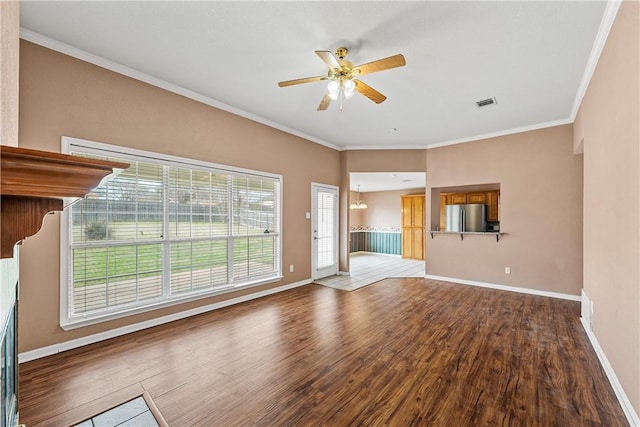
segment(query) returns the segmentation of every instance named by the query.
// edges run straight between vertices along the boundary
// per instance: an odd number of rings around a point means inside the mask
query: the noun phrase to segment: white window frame
[[[70,274],[70,264],[72,260],[70,256],[71,238],[70,233],[71,216],[68,208],[61,213],[60,238],[60,326],[65,330],[69,330],[116,319],[200,299],[276,282],[282,280],[282,221],[283,177],[277,174],[247,169],[136,149],[81,139],[63,136],[61,140],[62,153],[79,152],[104,156],[108,155],[122,159],[140,160],[145,157],[151,161],[177,167],[199,168],[224,173],[251,175],[256,177],[274,179],[279,183],[279,200],[275,207],[278,230],[277,234],[276,275],[266,278],[227,286],[216,289],[208,289],[182,294],[164,296],[160,299],[151,300],[125,306],[116,306],[95,312],[91,312],[70,316],[69,298]]]

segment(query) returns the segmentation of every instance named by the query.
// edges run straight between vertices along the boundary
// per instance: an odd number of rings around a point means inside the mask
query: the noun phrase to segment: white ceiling
[[[589,71],[598,55],[598,42],[606,33],[607,3],[602,1],[422,2],[386,1],[368,2],[270,2],[183,2],[173,1],[151,2],[39,2],[21,1],[22,37],[281,129],[337,149],[388,148],[425,148],[572,121]],[[349,61],[359,64],[400,53],[405,55],[407,66],[364,76],[360,79],[389,97],[379,106],[358,94],[346,103],[341,113],[335,104],[323,113],[315,110],[326,90],[324,82],[279,88],[278,81],[325,74],[326,66],[312,51],[335,49],[341,45],[350,48]],[[474,101],[496,96],[498,104],[478,110]]]
[[[422,172],[406,173],[407,172],[387,173],[350,173],[350,191],[359,191],[363,193],[370,192],[398,190],[424,188],[426,187],[426,173]]]

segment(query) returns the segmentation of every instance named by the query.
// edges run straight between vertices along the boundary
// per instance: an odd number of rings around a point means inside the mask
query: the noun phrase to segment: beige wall
[[[340,153],[336,151],[95,66],[22,40],[20,56],[20,146],[55,151],[60,151],[60,140],[63,135],[279,174],[283,175],[283,265],[295,265],[295,272],[284,269],[284,279],[273,286],[297,282],[311,278],[310,224],[304,213],[311,210],[311,182],[340,185]],[[21,269],[20,352],[26,351],[206,304],[240,295],[234,293],[66,332],[59,327],[58,309],[59,293],[59,214],[48,217],[41,232],[25,241],[21,249]]]
[[[426,161],[426,150],[354,150],[350,151],[346,151],[347,172],[424,172]]]
[[[640,64],[640,4],[636,1],[625,1],[621,5],[616,18],[581,106],[584,141],[584,289],[593,302],[593,331],[633,406],[636,414],[640,414],[640,162]]]
[[[462,241],[458,235],[435,235],[435,239],[427,236],[426,244],[428,257],[427,274],[562,293],[579,296],[582,283],[582,156],[573,154],[573,137],[571,125],[561,126],[468,143],[427,150],[427,183],[429,190],[428,200],[432,200],[432,210],[428,210],[427,223],[434,227],[438,222],[439,197],[433,188],[482,184],[499,183],[501,192],[501,232],[509,233],[498,242],[490,236],[466,236]],[[505,266],[511,268],[511,275],[504,274]]]
[[[409,194],[425,194],[425,188],[419,188],[417,189],[412,189],[393,191],[382,191],[361,193],[361,198],[367,203],[368,208],[364,210],[351,210],[350,217],[350,226],[357,226],[397,227],[401,227],[401,196]],[[355,192],[352,192],[352,198],[357,197]]]
[[[20,3],[16,1],[1,1],[0,6],[0,144],[5,145],[18,146],[18,87],[19,65],[19,15]]]
[[[354,150],[340,152],[340,178],[341,176],[339,227],[339,270],[344,272],[349,271],[349,244],[350,216],[349,210],[350,192],[350,183],[349,174],[353,172],[424,172],[426,164],[426,150]]]

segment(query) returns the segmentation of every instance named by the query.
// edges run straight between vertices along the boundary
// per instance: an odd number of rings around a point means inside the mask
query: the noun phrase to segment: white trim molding
[[[102,341],[145,329],[215,310],[288,290],[309,284],[313,281],[309,278],[304,280],[234,298],[199,307],[133,324],[52,345],[20,353],[18,356],[19,363],[27,362],[76,348]]]
[[[539,123],[482,134],[479,134],[461,138],[436,142],[427,142],[414,145],[406,145],[402,146],[394,145],[351,145],[340,148],[340,151],[351,150],[349,151],[366,150],[391,150],[432,149],[446,146],[478,141],[486,139],[494,138],[532,131],[569,124],[573,122],[575,118],[565,118],[552,121]]]
[[[581,318],[583,325],[587,325],[589,331],[592,331],[592,321],[593,303],[592,301],[583,288],[581,292]]]
[[[435,280],[450,282],[466,285],[481,287],[512,292],[541,296],[574,301],[581,301],[581,297],[578,295],[574,295],[555,292],[545,291],[535,289],[512,286],[489,283],[463,279],[441,276],[425,274],[425,278]]]
[[[577,91],[570,117],[570,121],[574,122],[596,67],[614,21],[622,0],[608,0],[596,37],[581,80]]]
[[[342,148],[336,145],[281,124],[221,102],[177,85],[106,59],[32,31],[21,27],[20,32],[20,38],[30,42],[81,60],[134,79],[202,103],[210,106],[245,118],[333,149],[340,151]]]
[[[375,150],[386,150],[390,149],[403,150],[429,149],[509,135],[573,123],[595,69],[622,0],[609,0],[607,4],[583,74],[575,96],[572,108],[567,118],[561,119],[461,138],[436,142],[421,142],[417,141],[413,144],[403,145],[351,145],[341,146],[246,111],[240,109],[142,72],[136,70],[106,59],[24,28],[20,28],[20,38],[92,64],[200,102],[213,107],[265,125],[338,151]]]
[[[537,130],[548,128],[555,127],[572,123],[572,119],[566,118],[567,119],[562,119],[514,128],[488,133],[482,134],[451,140],[430,144],[425,149],[432,149],[452,145],[483,140],[522,133]]]
[[[586,321],[584,317],[581,317],[581,322],[604,371],[607,376],[616,396],[631,427],[640,427],[640,417],[635,411],[629,399],[617,377],[604,351],[600,345],[595,335]]]

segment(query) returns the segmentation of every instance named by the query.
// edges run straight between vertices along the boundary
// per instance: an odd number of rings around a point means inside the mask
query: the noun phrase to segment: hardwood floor
[[[170,426],[415,425],[444,426],[621,426],[628,424],[579,321],[580,303],[413,278],[388,280],[351,292],[310,285],[23,364],[20,373],[20,420],[28,426],[70,424],[78,408],[95,407],[97,402],[146,390]]]

